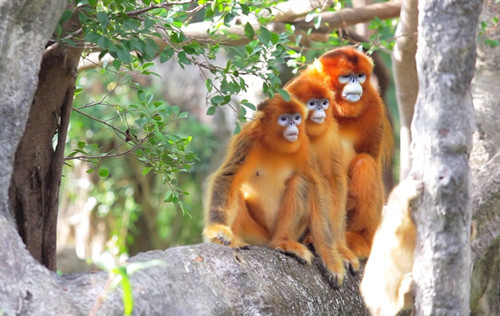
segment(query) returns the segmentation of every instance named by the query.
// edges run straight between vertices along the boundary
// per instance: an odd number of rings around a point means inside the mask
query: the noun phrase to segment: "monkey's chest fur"
[[[294,169],[292,166],[285,164],[268,163],[257,163],[250,171],[250,175],[247,180],[241,187],[245,203],[252,217],[263,226],[270,230],[274,227],[288,180],[294,175]]]

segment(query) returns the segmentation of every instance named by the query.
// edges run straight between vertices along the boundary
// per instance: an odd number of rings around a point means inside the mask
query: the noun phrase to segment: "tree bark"
[[[473,220],[477,229],[477,236],[472,242],[472,255],[474,262],[474,268],[472,272],[471,307],[471,315],[500,315],[500,302],[498,298],[500,291],[500,284],[498,280],[500,273],[500,189],[498,180],[500,176],[500,117],[500,102],[497,91],[500,84],[500,49],[485,44],[485,40],[495,40],[500,41],[500,27],[492,26],[493,18],[500,14],[500,4],[490,0],[485,0],[480,19],[489,25],[484,33],[478,37],[478,57],[476,63],[476,71],[472,86],[476,124],[476,130],[473,136],[474,147],[470,157],[472,172],[472,186]]]
[[[9,193],[11,205],[15,215],[19,233],[31,254],[50,269],[55,271],[56,267],[55,252],[56,254],[58,199],[62,168],[64,161],[64,150],[71,111],[76,79],[76,71],[83,47],[67,47],[55,43],[45,49],[39,75],[38,86],[31,107],[25,131],[17,149],[14,164],[14,168]],[[73,32],[79,28],[78,13],[62,27],[65,32]],[[54,135],[57,135],[57,144],[55,150],[52,143]]]
[[[164,264],[139,271],[131,276],[134,299],[134,315],[342,315],[368,315],[358,291],[359,277],[347,276],[343,286],[336,290],[329,285],[317,257],[311,266],[300,264],[296,259],[268,249],[259,247],[237,251],[225,246],[210,244],[201,244],[173,248],[163,251],[158,250],[139,254],[129,262],[146,262],[152,260],[162,260]],[[11,251],[4,254],[7,263],[0,266],[0,305],[5,315],[87,315],[98,304],[97,315],[123,315],[122,292],[120,287],[111,292],[105,290],[108,277],[106,272],[76,274],[60,277],[49,271],[32,259],[26,251],[10,242],[20,240],[4,217],[0,217],[0,237],[2,250],[7,250],[7,242]],[[105,298],[100,306],[98,302],[104,294]]]
[[[472,148],[473,112],[470,84],[474,71],[476,30],[482,1],[461,0],[452,2],[437,0],[419,1],[417,65],[419,82],[419,91],[412,124],[413,148],[412,173],[424,182],[425,190],[421,204],[413,214],[417,230],[417,241],[413,271],[415,283],[415,315],[469,315],[470,275],[471,257],[470,242],[471,206],[470,197],[470,173],[468,158]]]
[[[369,21],[376,17],[383,19],[395,18],[399,16],[400,8],[400,3],[385,2],[383,3],[377,3],[364,7],[354,9],[352,8],[345,8],[335,12],[324,12],[319,14],[321,17],[321,26],[316,30],[314,26],[314,21],[307,22],[303,19],[299,20],[295,20],[295,15],[287,21],[286,16],[280,17],[279,21],[283,21],[291,22],[300,31],[307,31],[312,28],[314,33],[326,34],[332,32],[334,29],[354,25],[358,23]],[[209,26],[208,22],[200,22],[191,24],[182,29],[183,33],[188,37],[193,38],[200,42],[214,43],[214,41],[211,35],[206,32]],[[220,34],[223,37],[216,41],[225,45],[243,45],[251,41],[244,34],[244,25],[235,24],[228,29],[226,33],[239,36],[236,39]],[[286,28],[282,22],[277,22],[272,25],[273,30],[278,33]],[[255,22],[253,28],[258,30],[259,25]],[[157,42],[161,50],[163,44]]]
[[[40,65],[43,48],[55,26],[64,8],[64,0],[39,2],[25,1],[18,1],[14,2],[4,1],[0,3],[0,74],[1,97],[0,116],[2,120],[0,127],[0,162],[2,166],[0,170],[0,214],[6,217],[9,212],[8,203],[8,189],[10,182],[15,151],[23,133],[31,104],[38,80],[37,76]]]
[[[400,22],[397,27],[395,37],[395,44],[392,55],[392,61],[396,95],[399,113],[400,123],[400,167],[399,178],[402,179],[406,178],[411,168],[410,149],[411,138],[410,127],[412,121],[415,103],[417,98],[418,90],[418,81],[415,57],[417,46],[417,31],[418,15],[417,0],[404,0],[401,4]]]

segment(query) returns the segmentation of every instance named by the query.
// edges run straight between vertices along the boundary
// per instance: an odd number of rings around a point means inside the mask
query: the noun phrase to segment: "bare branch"
[[[332,31],[336,28],[350,26],[359,23],[367,22],[377,17],[383,20],[398,17],[400,13],[401,5],[400,3],[392,2],[386,2],[382,3],[378,3],[366,6],[367,7],[351,8],[345,8],[336,12],[325,12],[320,14],[322,21],[320,28],[313,31],[315,32],[323,33]],[[299,22],[293,24],[298,28],[303,30],[307,30],[314,27],[314,22],[299,21]]]
[[[96,117],[82,111],[78,109],[74,108],[73,107],[73,111],[74,111],[91,119],[103,124],[112,129],[118,134],[122,134],[126,139],[126,133],[117,128],[111,124],[107,123],[107,122],[100,119]]]
[[[165,2],[155,5],[151,5],[148,7],[143,8],[127,12],[125,13],[129,16],[133,17],[152,10],[160,8],[164,8],[165,9],[172,6],[177,5],[181,5],[193,3],[194,3],[198,2],[194,0],[190,0],[186,1],[169,2]]]
[[[289,1],[277,4],[275,8],[271,8],[274,22],[288,22],[293,21],[304,18],[307,14],[312,12],[318,9],[322,11],[332,6],[333,2],[328,0],[311,0],[307,1],[301,0],[289,0]]]
[[[152,131],[145,136],[137,141],[132,147],[125,151],[113,154],[108,154],[93,156],[81,155],[79,156],[65,157],[65,160],[69,160],[78,159],[82,160],[95,159],[101,159],[106,158],[117,157],[126,155],[130,153],[141,146],[153,133]],[[122,144],[127,142],[124,141]]]

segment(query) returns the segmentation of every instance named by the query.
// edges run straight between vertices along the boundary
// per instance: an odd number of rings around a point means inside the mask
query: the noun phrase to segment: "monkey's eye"
[[[321,103],[322,108],[326,110],[327,108],[328,110],[329,104],[329,100],[327,99],[323,99]]]
[[[318,100],[314,99],[312,99],[308,101],[307,104],[308,109],[311,110],[316,109],[318,104]]]
[[[362,84],[365,82],[366,78],[366,74],[358,74],[358,81]]]
[[[350,73],[349,75],[345,75],[339,76],[339,78],[338,79],[341,84],[345,84],[349,82],[351,78],[351,77]]]
[[[294,121],[296,125],[297,123],[297,125],[301,123],[302,118],[300,114],[299,115],[298,113],[294,115]]]
[[[280,126],[284,126],[288,125],[289,119],[290,118],[286,115],[282,115],[278,117],[278,123]]]

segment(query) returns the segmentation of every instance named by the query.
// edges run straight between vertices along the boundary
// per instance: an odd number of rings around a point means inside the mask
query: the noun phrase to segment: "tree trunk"
[[[469,315],[470,273],[471,260],[470,239],[471,209],[470,174],[468,159],[472,147],[473,111],[470,84],[474,72],[476,31],[482,0],[458,0],[453,2],[437,0],[419,1],[417,65],[419,82],[419,91],[412,124],[413,148],[412,173],[424,182],[425,190],[421,204],[413,214],[417,230],[417,241],[413,271],[415,283],[415,305],[416,315]]]
[[[56,246],[58,199],[62,168],[64,161],[64,149],[71,111],[76,79],[76,70],[83,47],[72,47],[62,46],[55,43],[47,48],[43,56],[38,82],[38,86],[31,107],[25,131],[16,152],[13,173],[9,192],[11,207],[15,214],[18,231],[31,254],[39,261],[52,270],[56,270],[56,262],[55,258]],[[64,24],[64,32],[73,32],[79,28],[78,18],[76,13],[72,19]],[[53,149],[53,138],[57,133],[57,146]]]
[[[478,37],[478,57],[476,63],[476,71],[472,86],[472,93],[474,101],[476,128],[473,138],[474,147],[470,158],[473,177],[472,185],[473,219],[477,228],[477,236],[472,242],[472,255],[474,262],[474,268],[472,273],[471,310],[471,315],[500,315],[500,301],[498,296],[500,292],[500,285],[498,281],[500,273],[500,190],[498,180],[500,176],[500,117],[500,101],[497,90],[500,85],[500,51],[498,47],[492,47],[484,43],[485,40],[495,40],[500,41],[500,27],[492,25],[493,18],[500,15],[500,4],[493,1],[485,0],[480,19],[489,25],[485,32]]]
[[[30,107],[37,84],[37,77],[44,45],[52,32],[63,9],[64,0],[39,2],[25,1],[18,1],[14,2],[4,1],[0,3],[0,73],[1,99],[0,116],[2,120],[0,127],[0,171],[0,214],[6,217],[9,212],[8,203],[8,189],[10,182],[15,151],[24,130]]]

